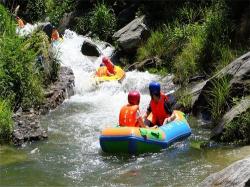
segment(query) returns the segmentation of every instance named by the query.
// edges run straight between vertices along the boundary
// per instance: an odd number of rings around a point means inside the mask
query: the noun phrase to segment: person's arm
[[[138,120],[139,127],[146,128],[148,127],[144,124],[142,117],[139,117]]]
[[[145,128],[148,127],[144,124],[143,119],[141,115],[140,110],[138,109],[136,114],[137,120],[139,127]]]
[[[176,116],[174,112],[173,111],[172,115],[164,120],[163,124],[166,124],[176,119]]]
[[[151,109],[150,104],[147,108],[147,110],[143,117],[144,120],[148,117],[151,112]]]

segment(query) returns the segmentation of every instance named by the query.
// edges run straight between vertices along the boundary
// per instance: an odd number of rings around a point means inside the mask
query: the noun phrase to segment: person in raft
[[[25,26],[23,21],[20,17],[16,16],[16,21],[17,19],[18,27],[21,28],[19,29],[24,28],[24,26]]]
[[[146,127],[143,122],[143,118],[142,117],[139,109],[140,97],[140,93],[137,91],[130,91],[128,94],[128,104],[122,107],[120,111],[119,118],[119,124],[120,126],[137,127],[142,127],[146,128]]]
[[[151,99],[149,106],[148,106],[146,114],[143,117],[145,125],[146,124],[149,126],[153,126],[155,127],[160,126],[169,122],[173,121],[176,117],[170,105],[170,97],[165,95],[161,92],[161,87],[159,83],[157,82],[152,82],[149,84],[149,88]],[[149,120],[147,119],[151,113],[152,115],[152,119]]]
[[[52,32],[51,35],[51,39],[52,43],[53,41],[57,41],[60,37],[59,33],[55,27],[53,26]]]
[[[102,59],[102,64],[106,66],[107,68],[107,76],[111,76],[115,74],[115,66],[114,65],[109,58],[104,56]]]

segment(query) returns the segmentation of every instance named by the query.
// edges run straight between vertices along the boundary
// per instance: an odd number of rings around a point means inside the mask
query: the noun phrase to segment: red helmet
[[[107,57],[103,57],[102,60],[103,65],[104,64],[108,64],[109,62],[109,58]]]
[[[128,100],[129,104],[134,105],[139,105],[140,99],[140,93],[137,91],[130,91],[128,94]]]

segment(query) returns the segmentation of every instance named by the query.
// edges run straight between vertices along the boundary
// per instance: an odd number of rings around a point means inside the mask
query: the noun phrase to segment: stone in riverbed
[[[198,185],[201,187],[210,187],[214,186],[223,187],[245,187],[250,186],[250,157],[248,157],[244,159],[236,162],[222,170],[222,171],[215,173],[209,176],[204,180],[203,180],[201,184]]]
[[[81,50],[81,51],[83,55],[92,56],[99,57],[101,55],[100,51],[96,45],[90,41],[85,40],[82,45]]]
[[[143,40],[145,40],[149,35],[149,30],[147,26],[146,25],[145,16],[141,16],[141,17],[135,19],[128,24],[124,27],[115,33],[114,33],[113,37],[116,41],[117,39],[118,44],[124,51],[129,52],[132,50],[137,48]]]

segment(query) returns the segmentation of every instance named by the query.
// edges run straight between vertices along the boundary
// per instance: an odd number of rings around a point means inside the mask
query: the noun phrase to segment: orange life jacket
[[[18,22],[18,26],[21,28],[25,27],[24,26],[24,23],[22,19],[19,18],[17,21]]]
[[[105,76],[107,76],[107,67],[105,66],[101,66],[103,67],[99,67],[96,72],[96,76],[100,77]]]
[[[163,123],[165,119],[166,118],[170,116],[170,114],[169,114],[165,111],[164,102],[168,100],[168,97],[161,93],[159,101],[156,103],[155,101],[151,100],[150,105],[153,117],[152,115],[153,120],[152,118],[152,123],[155,125],[160,125],[160,127]]]
[[[137,119],[137,110],[139,110],[139,106],[137,105],[132,105],[128,104],[124,106],[123,106],[120,112],[119,117],[119,125],[122,126],[135,127],[139,127],[139,125]]]
[[[53,30],[55,31],[52,31],[51,38],[52,41],[55,41],[59,39],[60,38],[59,34],[57,30]]]

